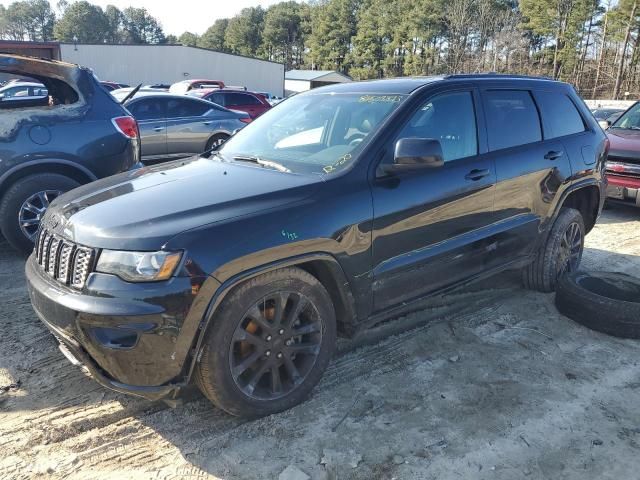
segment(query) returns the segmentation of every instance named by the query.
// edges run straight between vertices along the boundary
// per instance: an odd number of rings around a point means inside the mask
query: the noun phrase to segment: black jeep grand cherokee
[[[265,114],[229,140],[216,155],[147,168],[94,182],[59,197],[47,211],[35,250],[26,265],[32,302],[38,315],[59,340],[63,353],[107,387],[151,399],[173,398],[192,381],[217,405],[231,414],[253,416],[280,411],[301,402],[319,380],[330,359],[338,333],[347,335],[414,307],[422,297],[511,268],[523,268],[525,285],[543,291],[553,291],[558,276],[579,266],[585,234],[594,226],[604,201],[603,169],[608,147],[604,133],[570,85],[547,80],[489,75],[386,80],[330,86],[293,97]]]

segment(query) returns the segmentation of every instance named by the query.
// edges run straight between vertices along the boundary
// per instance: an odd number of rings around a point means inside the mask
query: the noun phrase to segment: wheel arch
[[[49,160],[40,160],[22,163],[9,170],[0,176],[0,199],[9,187],[17,181],[30,175],[42,173],[51,173],[64,175],[75,180],[81,184],[85,184],[98,179],[91,171],[84,167],[68,160],[55,159]]]
[[[346,275],[337,259],[331,254],[319,252],[284,259],[247,270],[233,277],[222,283],[209,303],[198,330],[192,351],[194,353],[187,375],[186,381],[189,382],[202,352],[203,344],[207,331],[211,326],[216,312],[224,299],[237,287],[251,278],[279,269],[287,267],[297,267],[312,275],[324,286],[332,300],[336,315],[338,331],[344,335],[350,336],[355,333],[355,326],[358,320],[354,297]]]
[[[600,186],[596,181],[591,181],[578,184],[574,187],[568,190],[563,197],[555,213],[554,218],[559,214],[560,209],[564,207],[573,208],[580,212],[584,221],[586,233],[589,233],[593,228],[600,213],[602,201]]]

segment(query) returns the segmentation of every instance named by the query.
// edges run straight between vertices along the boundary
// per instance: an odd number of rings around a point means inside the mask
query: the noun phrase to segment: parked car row
[[[271,108],[271,106],[264,96],[238,87],[227,87],[222,81],[202,79],[191,79],[178,82],[170,86],[168,91],[156,85],[132,88],[124,88],[111,91],[112,95],[128,109],[138,122],[140,129],[143,162],[157,162],[170,160],[208,151],[219,146],[238,130]]]
[[[175,95],[168,92],[148,90],[132,92],[125,90],[112,93],[136,119],[139,127],[141,140],[141,158],[143,162],[154,162],[171,160],[205,152],[217,147],[252,120],[247,113],[229,110],[208,101],[185,95]]]

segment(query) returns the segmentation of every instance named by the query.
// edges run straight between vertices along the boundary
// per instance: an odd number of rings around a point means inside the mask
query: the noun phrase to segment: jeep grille
[[[43,228],[38,234],[35,245],[35,254],[38,265],[50,276],[60,282],[77,289],[82,289],[93,268],[96,253],[94,249],[78,245],[51,233]]]

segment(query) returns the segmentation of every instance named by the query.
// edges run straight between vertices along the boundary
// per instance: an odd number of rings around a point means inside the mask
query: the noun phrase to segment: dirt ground
[[[174,409],[110,392],[88,379],[65,359],[31,310],[23,277],[23,263],[2,243],[0,255],[0,478],[141,479],[275,479],[288,467],[299,475],[286,478],[339,479],[636,479],[640,470],[640,342],[613,338],[588,330],[557,313],[552,296],[522,290],[516,274],[507,274],[432,302],[429,308],[379,328],[354,341],[342,341],[336,357],[309,401],[287,412],[248,423],[225,415],[200,397]],[[640,211],[619,207],[607,210],[588,239],[582,267],[640,274]]]

